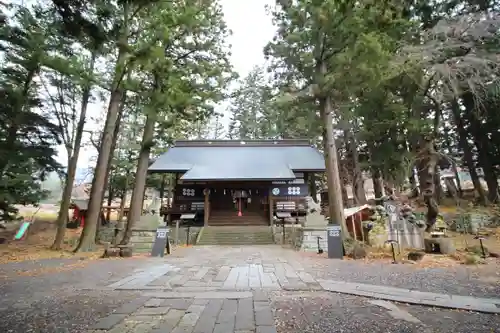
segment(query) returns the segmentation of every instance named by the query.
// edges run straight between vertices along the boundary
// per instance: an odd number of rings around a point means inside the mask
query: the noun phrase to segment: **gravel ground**
[[[75,333],[86,332],[89,325],[93,324],[97,320],[128,300],[131,300],[136,296],[132,293],[120,293],[112,292],[93,291],[79,292],[61,291],[57,292],[53,291],[51,295],[38,296],[35,302],[25,298],[23,302],[16,301],[15,305],[8,304],[6,299],[1,301],[0,315],[2,319],[0,322],[0,332],[19,333],[25,332],[50,333]]]
[[[291,293],[274,293],[272,300],[278,333],[317,333],[350,332],[363,333],[394,332],[403,333],[407,332],[424,333],[483,333],[500,332],[500,316],[415,306],[396,304],[400,309],[409,313],[416,319],[417,323],[394,318],[389,310],[370,303],[370,299],[353,296],[322,292],[306,293]]]
[[[302,263],[316,278],[375,284],[433,292],[481,297],[500,297],[500,263],[492,263],[482,268],[462,266],[442,268],[420,268],[407,264],[384,264],[366,263],[359,261],[338,261],[325,258],[303,258]]]
[[[50,259],[41,261],[6,264],[0,265],[0,296],[0,332],[19,333],[23,332],[52,333],[76,333],[85,332],[87,327],[123,303],[136,297],[137,293],[98,290],[95,286],[102,286],[125,277],[136,269],[149,264],[150,260],[118,260],[97,260],[85,261],[62,259]]]
[[[171,260],[188,260],[191,255],[204,266],[208,260],[192,247],[164,259],[155,258],[86,260],[68,259],[50,259],[0,265],[0,332],[80,333],[85,332],[86,328],[121,304],[136,297],[137,293],[99,290],[98,286],[105,286],[132,274],[134,270]],[[388,310],[370,303],[370,299],[324,292],[304,294],[282,292],[275,295],[274,302],[279,331],[284,333],[321,332],[370,332],[451,332],[455,333],[500,332],[500,317],[498,316],[403,305],[397,305],[419,319],[421,324],[395,319]],[[367,264],[360,261],[338,261],[315,257],[309,257],[296,253],[270,248],[260,252],[264,259],[276,257],[279,262],[298,262],[310,273],[318,278],[387,285],[433,292],[490,297],[500,297],[499,266],[489,265],[479,270],[463,266],[443,269],[424,269],[409,265]],[[244,262],[256,252],[255,248],[249,248],[231,257],[234,262]],[[208,254],[221,251],[218,247]]]

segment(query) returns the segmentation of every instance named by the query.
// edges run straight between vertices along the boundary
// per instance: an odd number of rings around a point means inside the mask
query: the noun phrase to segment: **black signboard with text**
[[[169,230],[169,228],[165,226],[157,227],[155,240],[151,251],[151,256],[156,257],[163,257],[165,253],[167,246]]]
[[[343,259],[343,245],[341,233],[341,225],[327,225],[327,234],[328,254],[328,258],[335,259]]]

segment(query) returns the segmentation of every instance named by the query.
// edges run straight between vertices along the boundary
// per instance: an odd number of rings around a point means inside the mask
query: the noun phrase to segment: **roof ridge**
[[[306,139],[283,139],[279,140],[178,140],[174,142],[174,147],[205,147],[209,146],[216,147],[257,147],[290,146],[312,146],[310,140]]]

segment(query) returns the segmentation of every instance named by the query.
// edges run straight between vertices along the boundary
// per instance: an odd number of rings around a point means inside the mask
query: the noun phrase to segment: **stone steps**
[[[214,226],[265,226],[269,224],[264,217],[260,215],[244,213],[243,216],[237,216],[235,212],[230,214],[215,214],[211,215],[209,221],[209,225]]]
[[[242,226],[238,227],[234,226],[213,226],[204,228],[203,233],[197,245],[261,245],[274,244],[271,229],[266,226],[261,227],[257,226]]]

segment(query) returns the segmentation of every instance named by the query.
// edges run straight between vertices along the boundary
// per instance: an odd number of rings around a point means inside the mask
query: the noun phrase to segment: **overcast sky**
[[[221,0],[224,12],[226,22],[233,33],[229,41],[232,46],[232,55],[231,60],[235,70],[242,76],[246,75],[253,67],[264,63],[263,50],[264,46],[272,39],[274,32],[270,16],[266,14],[265,6],[274,4],[274,0],[253,0],[249,1],[225,0]],[[91,159],[96,155],[96,151],[89,147],[84,147],[81,151],[78,166],[80,170],[86,169],[92,164]],[[106,105],[95,105],[89,106],[89,115],[95,117],[105,109]],[[62,146],[59,150],[59,156],[60,162],[66,165],[66,155]],[[226,116],[223,123],[227,123],[228,117]],[[94,124],[88,124],[88,127],[94,127]]]

